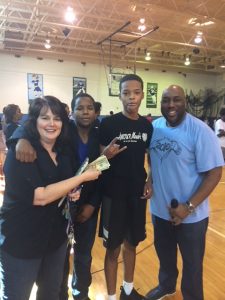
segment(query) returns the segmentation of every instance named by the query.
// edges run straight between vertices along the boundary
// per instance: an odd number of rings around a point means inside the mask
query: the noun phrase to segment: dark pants
[[[69,299],[68,290],[68,282],[70,267],[70,258],[71,244],[68,242],[66,253],[64,266],[62,282],[61,284],[59,300],[67,300]]]
[[[63,267],[65,259],[66,243],[65,243],[54,252],[39,259],[23,259],[14,257],[1,250],[0,253],[0,299],[17,300],[28,300],[34,283],[37,282],[38,287],[37,300],[59,300],[59,294],[60,286],[62,279],[63,271]]]
[[[75,239],[76,243],[74,245],[74,267],[72,283],[72,291],[75,296],[79,291],[83,295],[88,295],[88,291],[92,281],[91,270],[92,257],[91,252],[94,244],[96,231],[97,221],[97,217],[98,215],[96,211],[89,220],[83,223],[75,223],[74,226]]]
[[[175,290],[178,275],[177,262],[177,245],[179,248],[183,262],[183,266],[181,286],[182,295],[184,300],[204,300],[203,291],[203,261],[205,249],[205,238],[208,225],[208,218],[196,223],[182,224],[175,226],[169,221],[164,220],[153,215],[152,219],[154,227],[154,244],[160,262],[159,277],[159,283],[162,289],[169,291]]]

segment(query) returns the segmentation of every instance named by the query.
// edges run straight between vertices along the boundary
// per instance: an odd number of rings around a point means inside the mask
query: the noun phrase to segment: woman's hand
[[[74,190],[69,193],[68,194],[69,199],[74,202],[78,200],[79,200],[81,192],[81,187],[80,189]]]
[[[90,181],[98,179],[98,178],[101,173],[101,171],[99,171],[95,168],[93,167],[91,167],[89,168],[80,175],[82,178],[82,182]]]

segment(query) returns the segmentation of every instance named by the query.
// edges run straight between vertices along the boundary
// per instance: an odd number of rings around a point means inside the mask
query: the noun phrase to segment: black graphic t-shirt
[[[137,176],[147,176],[144,167],[144,161],[146,149],[149,147],[150,140],[152,135],[153,129],[152,125],[144,117],[140,116],[138,120],[133,120],[128,118],[121,113],[116,114],[106,118],[102,120],[100,127],[100,145],[107,146],[116,136],[118,139],[117,143],[122,147],[127,145],[127,149],[120,153],[116,156],[110,160],[110,168],[107,173],[117,176],[129,178],[133,178]]]

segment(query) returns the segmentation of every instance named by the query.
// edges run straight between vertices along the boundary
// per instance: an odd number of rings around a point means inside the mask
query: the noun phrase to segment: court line
[[[224,238],[225,238],[225,235],[218,231],[209,226],[208,225],[208,229],[220,236]]]

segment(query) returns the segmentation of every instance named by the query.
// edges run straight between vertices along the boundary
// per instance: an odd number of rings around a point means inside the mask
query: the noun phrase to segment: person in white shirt
[[[225,107],[222,107],[220,110],[220,119],[217,120],[215,124],[215,132],[219,140],[223,154],[224,160],[225,162]]]

